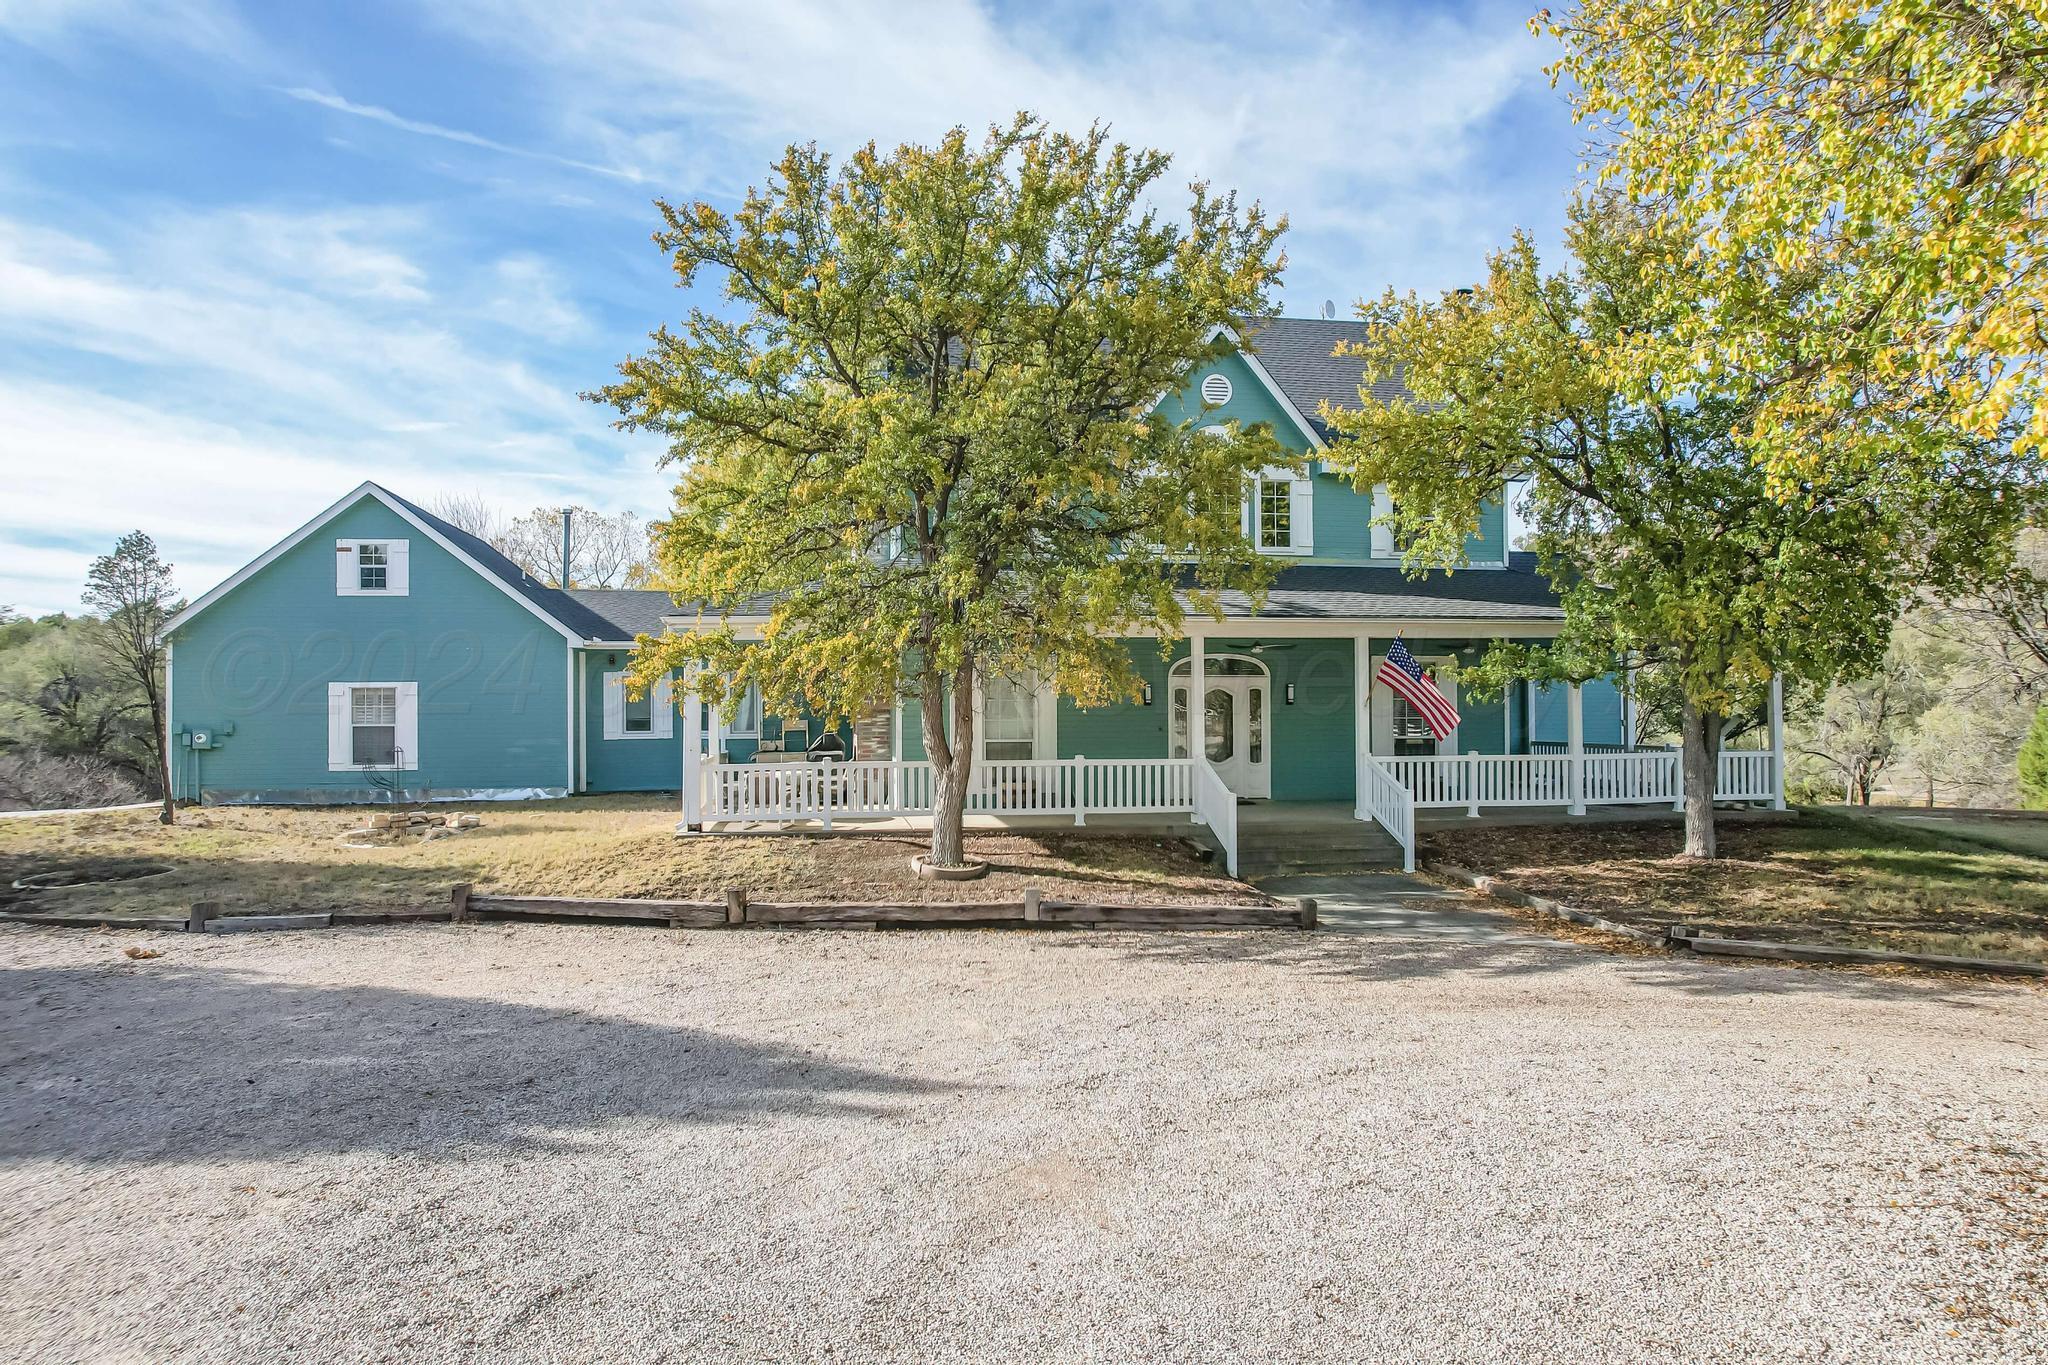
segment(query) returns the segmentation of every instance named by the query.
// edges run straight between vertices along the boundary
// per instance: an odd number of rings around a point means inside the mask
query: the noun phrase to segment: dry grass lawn
[[[366,849],[344,847],[340,836],[364,823],[363,808],[212,808],[184,810],[176,827],[158,826],[151,812],[0,822],[0,896],[8,910],[96,914],[183,915],[195,901],[217,901],[230,913],[264,910],[389,910],[443,905],[458,881],[503,894],[713,899],[738,886],[757,899],[870,900],[1016,900],[1028,884],[1056,899],[1138,903],[1264,903],[1264,897],[1200,861],[1180,841],[1108,836],[969,833],[968,852],[996,865],[988,878],[968,883],[930,883],[912,876],[908,859],[924,847],[919,836],[804,837],[724,835],[677,838],[675,809],[662,797],[588,797],[569,801],[449,806],[481,815],[483,827],[443,839]],[[73,870],[119,875],[161,865],[173,869],[161,875],[28,892],[12,889],[19,878]]]
[[[1809,812],[1796,821],[1772,822],[1724,816],[1719,823],[1721,859],[1706,864],[1679,858],[1680,832],[1674,823],[1511,826],[1425,833],[1423,856],[1500,877],[1523,890],[1648,927],[1684,925],[1730,936],[2036,961],[2048,958],[2048,861],[1947,836],[1934,827],[1870,821]]]

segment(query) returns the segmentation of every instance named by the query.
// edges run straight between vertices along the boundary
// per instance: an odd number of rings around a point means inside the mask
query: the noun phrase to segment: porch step
[[[1275,876],[1318,873],[1339,873],[1359,870],[1401,867],[1403,860],[1399,849],[1390,846],[1385,849],[1362,850],[1350,852],[1332,850],[1315,854],[1273,856],[1256,850],[1240,849],[1238,875],[1245,880]]]
[[[1245,878],[1315,872],[1334,872],[1401,865],[1402,855],[1399,846],[1385,831],[1370,823],[1350,821],[1343,824],[1322,823],[1297,829],[1269,825],[1241,826],[1239,833],[1239,875]]]

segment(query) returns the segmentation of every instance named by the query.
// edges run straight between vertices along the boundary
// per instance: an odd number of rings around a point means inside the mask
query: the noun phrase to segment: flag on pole
[[[1390,646],[1376,676],[1377,680],[1410,704],[1421,716],[1436,739],[1443,740],[1457,728],[1460,722],[1459,712],[1435,686],[1398,637]]]

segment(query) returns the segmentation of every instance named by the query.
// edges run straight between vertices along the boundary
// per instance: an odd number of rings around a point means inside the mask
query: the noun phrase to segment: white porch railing
[[[1222,850],[1228,875],[1235,877],[1238,869],[1237,796],[1225,785],[1211,764],[1205,759],[1187,761],[1192,764],[1193,818],[1208,827]]]
[[[1474,814],[1483,807],[1572,805],[1681,804],[1684,795],[1679,753],[1673,751],[1587,753],[1578,761],[1568,754],[1405,756],[1376,760],[1413,796],[1415,806],[1426,808],[1464,807]],[[1776,754],[1771,751],[1743,750],[1720,753],[1715,798],[1730,801],[1770,801],[1776,796]],[[1573,779],[1575,762],[1582,764],[1576,785]]]
[[[834,818],[876,818],[929,815],[935,796],[934,770],[928,761],[823,761],[799,764],[706,764],[704,820],[785,823],[816,818],[829,828]],[[975,766],[965,808],[979,814],[1068,816],[1081,825],[1090,814],[1183,813],[1194,809],[1193,762],[1187,759],[1076,759],[984,762]]]
[[[1417,803],[1409,788],[1377,760],[1367,755],[1359,755],[1362,770],[1359,774],[1358,791],[1361,811],[1385,829],[1402,849],[1404,870],[1413,872],[1415,865],[1414,811]]]

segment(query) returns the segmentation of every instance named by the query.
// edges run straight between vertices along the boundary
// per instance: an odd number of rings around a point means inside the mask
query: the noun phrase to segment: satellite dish
[[[1321,315],[1324,320],[1335,320],[1337,313],[1335,301],[1326,299],[1322,306]]]

